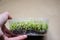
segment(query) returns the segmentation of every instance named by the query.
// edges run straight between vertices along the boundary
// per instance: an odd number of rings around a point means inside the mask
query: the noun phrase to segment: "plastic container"
[[[41,19],[37,18],[35,19],[31,18],[29,19],[25,18],[21,18],[23,19],[15,19],[9,20],[9,24],[8,27],[9,25],[8,29],[13,33],[17,35],[25,35],[23,34],[28,35],[28,38],[24,40],[36,40],[43,39],[47,32],[48,28],[48,20],[45,18],[39,18]]]

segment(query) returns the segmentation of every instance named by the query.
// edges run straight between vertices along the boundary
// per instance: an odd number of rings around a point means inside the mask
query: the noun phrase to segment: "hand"
[[[5,12],[1,14],[0,17],[0,28],[1,28],[3,32],[3,36],[5,40],[21,40],[27,38],[27,35],[22,35],[15,37],[16,35],[12,33],[5,27],[5,22],[6,24],[7,20],[12,18],[9,14],[8,12]],[[0,35],[2,35],[1,33]]]
[[[22,40],[26,38],[28,36],[24,35],[21,35],[21,36],[10,38],[6,37],[8,36],[3,36],[5,40]]]

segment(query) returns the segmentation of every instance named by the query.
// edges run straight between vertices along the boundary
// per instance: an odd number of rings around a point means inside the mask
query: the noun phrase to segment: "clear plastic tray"
[[[23,34],[30,35],[30,36],[45,36],[48,30],[48,19],[47,18],[14,18],[14,19],[12,19],[7,22],[7,27],[10,31],[17,35],[17,34],[23,35]],[[24,26],[28,25],[27,27],[29,27],[29,28],[27,28],[25,27],[25,29],[23,28],[22,30],[20,27],[24,27]],[[12,26],[13,23],[15,25],[15,27]],[[24,30],[23,31],[19,33],[19,31]],[[18,30],[18,32],[17,33],[15,33]],[[37,29],[41,28],[40,30]],[[20,28],[21,30],[18,30]],[[14,23],[16,23],[16,25]],[[16,27],[16,25],[18,26]],[[31,26],[29,27],[29,25]],[[35,25],[36,27],[34,27]],[[15,30],[15,32],[13,32]],[[33,29],[32,26],[33,26]],[[28,30],[28,33],[27,30]],[[28,22],[30,22],[28,23]],[[23,25],[21,26],[21,25]],[[16,28],[14,29],[14,28]],[[34,29],[34,28],[36,28]],[[22,24],[21,23],[22,23]],[[25,24],[24,23],[25,23]],[[30,24],[29,24],[30,23]],[[20,24],[21,24],[21,25]],[[36,25],[37,25],[37,26]],[[40,25],[40,26],[39,25]],[[42,25],[42,26],[41,26]],[[30,27],[31,27],[31,28]],[[38,27],[38,28],[37,28]],[[42,28],[41,27],[42,27]],[[30,28],[30,29],[29,29]],[[36,29],[36,30],[35,29]],[[38,30],[38,31],[37,30]]]

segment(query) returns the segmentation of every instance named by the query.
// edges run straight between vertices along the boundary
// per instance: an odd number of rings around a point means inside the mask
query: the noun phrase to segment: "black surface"
[[[44,36],[29,36],[24,40],[44,40]]]

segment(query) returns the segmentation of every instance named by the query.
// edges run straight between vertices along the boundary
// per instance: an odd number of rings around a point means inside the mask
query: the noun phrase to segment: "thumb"
[[[4,36],[4,40],[21,40],[27,38],[27,35],[21,35],[16,37],[8,38],[8,37],[4,35],[3,38]]]
[[[15,37],[9,39],[12,40],[21,40],[27,38],[27,35],[22,35]]]

